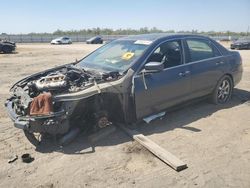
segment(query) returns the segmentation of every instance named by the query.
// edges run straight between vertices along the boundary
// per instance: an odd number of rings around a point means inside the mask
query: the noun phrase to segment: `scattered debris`
[[[146,123],[150,123],[152,120],[163,117],[166,113],[167,112],[160,112],[160,113],[149,116],[143,119]]]
[[[7,163],[11,163],[15,162],[18,158],[18,156],[16,155],[7,161],[9,162]]]
[[[142,145],[146,148],[157,157],[171,167],[177,171],[180,171],[187,168],[187,164],[182,161],[169,152],[167,151],[145,136],[134,130],[131,130],[121,125],[118,126],[124,131],[131,137]]]
[[[34,159],[33,156],[32,158],[30,154],[26,153],[25,155],[24,153],[21,157],[23,162],[25,163],[29,163],[35,160]]]

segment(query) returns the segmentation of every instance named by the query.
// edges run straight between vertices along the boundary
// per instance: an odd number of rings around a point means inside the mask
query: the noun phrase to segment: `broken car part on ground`
[[[115,122],[130,124],[141,120],[147,116],[161,112],[165,109],[181,103],[198,97],[209,96],[214,103],[225,103],[230,99],[233,87],[241,80],[242,72],[242,64],[239,53],[229,51],[216,42],[206,37],[193,35],[180,35],[150,34],[127,37],[113,41],[103,46],[79,61],[35,74],[16,83],[11,89],[12,95],[5,103],[10,117],[14,122],[15,127],[23,129],[30,142],[37,141],[33,133],[48,134],[61,138],[62,144],[69,141],[81,131],[94,132]]]

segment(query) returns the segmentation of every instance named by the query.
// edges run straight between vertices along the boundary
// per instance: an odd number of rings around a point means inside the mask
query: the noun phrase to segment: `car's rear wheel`
[[[231,98],[233,87],[233,82],[231,78],[231,77],[226,75],[222,78],[221,78],[217,84],[217,85],[212,94],[212,102],[215,104],[223,104],[229,101]]]

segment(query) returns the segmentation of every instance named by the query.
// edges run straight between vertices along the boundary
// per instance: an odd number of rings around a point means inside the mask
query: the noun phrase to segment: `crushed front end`
[[[12,94],[5,104],[9,115],[13,122],[15,127],[22,129],[27,133],[47,133],[53,135],[63,135],[69,132],[72,128],[76,127],[79,129],[88,129],[90,124],[94,130],[96,124],[101,128],[110,124],[108,117],[108,112],[101,106],[107,95],[112,101],[114,99],[112,95],[101,93],[103,90],[107,91],[111,84],[104,84],[107,82],[111,82],[118,79],[119,77],[118,73],[113,73],[107,74],[92,72],[91,73],[81,69],[72,64],[70,65],[64,66],[52,69],[44,72],[38,73],[22,80],[15,84],[10,90]],[[114,96],[120,95],[118,89],[112,89],[119,93]]]

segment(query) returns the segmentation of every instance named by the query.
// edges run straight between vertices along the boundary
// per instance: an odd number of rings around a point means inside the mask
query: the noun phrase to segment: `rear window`
[[[209,42],[198,40],[189,39],[188,38],[187,43],[189,50],[190,58],[190,62],[197,61],[210,58],[215,56],[213,48],[207,43]]]

